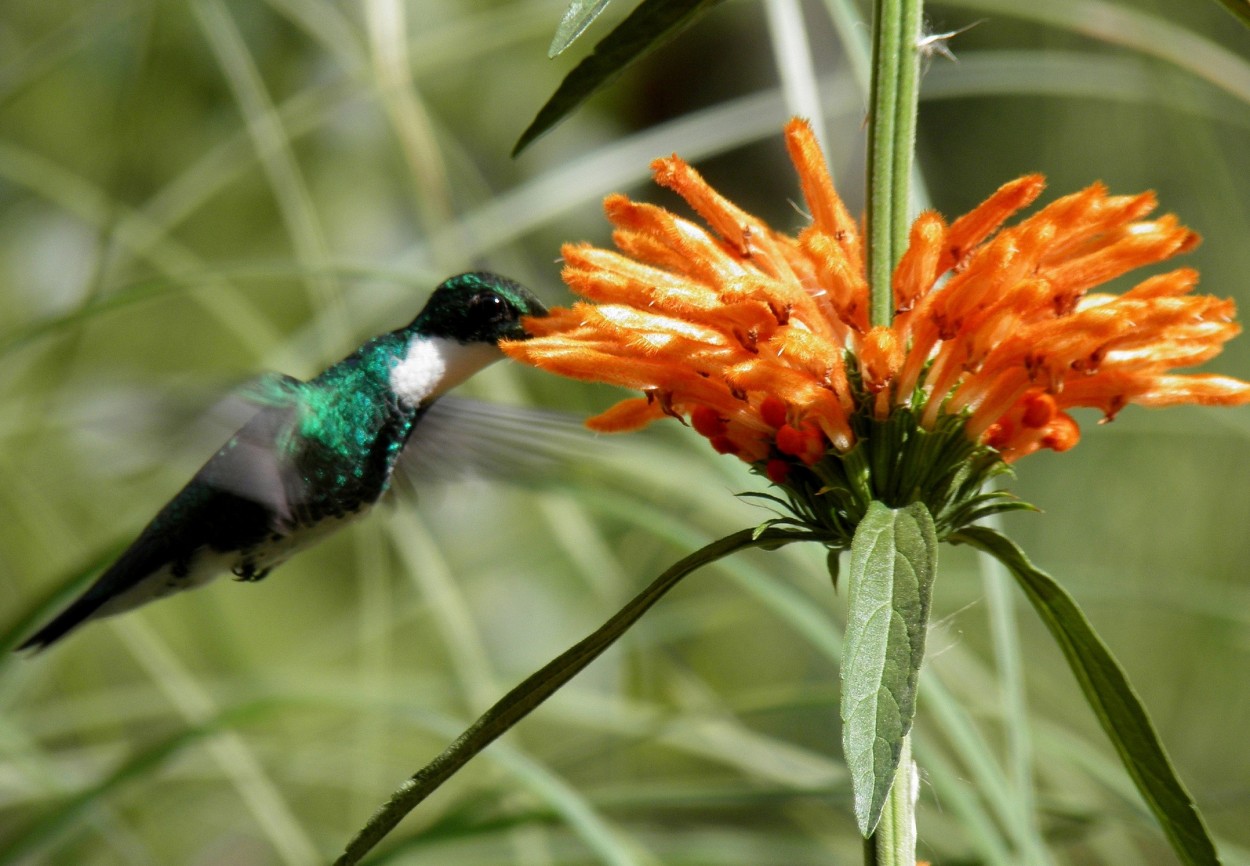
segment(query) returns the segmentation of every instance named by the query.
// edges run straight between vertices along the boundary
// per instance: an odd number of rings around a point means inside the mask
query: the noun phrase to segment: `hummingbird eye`
[[[470,300],[469,305],[471,313],[474,319],[485,322],[497,323],[515,320],[518,312],[503,298],[494,292],[485,291],[475,294]]]

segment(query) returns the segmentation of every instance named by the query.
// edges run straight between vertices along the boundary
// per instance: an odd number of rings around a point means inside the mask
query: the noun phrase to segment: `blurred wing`
[[[300,417],[304,383],[292,377],[275,374],[269,374],[246,386],[214,408],[210,414],[215,425],[241,425],[210,461],[197,474],[197,479],[220,489],[261,504],[273,512],[277,529],[289,526],[294,510],[305,498],[305,483],[297,469],[293,434]]]
[[[399,466],[407,477],[415,482],[450,481],[480,478],[518,483],[536,484],[568,479],[578,467],[593,459],[594,451],[607,447],[574,416],[559,411],[502,405],[457,397],[446,397],[434,402],[422,417],[401,457]]]

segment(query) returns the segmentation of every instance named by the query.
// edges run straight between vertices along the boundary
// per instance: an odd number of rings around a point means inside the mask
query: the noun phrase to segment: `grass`
[[[780,125],[794,106],[818,94],[835,172],[854,208],[862,207],[862,97],[838,44],[866,39],[846,4],[806,5],[802,29],[816,80],[798,63],[773,71],[774,45],[794,45],[793,9],[729,3],[514,162],[505,158],[516,135],[584,48],[545,60],[560,2],[329,5],[18,3],[0,15],[0,631],[27,620],[47,596],[129,538],[226,435],[205,413],[222,391],[265,368],[307,377],[370,335],[406,322],[443,275],[483,264],[514,275],[554,302],[564,298],[554,261],[560,240],[607,240],[597,200],[613,189],[643,190],[649,159],[675,150],[745,190],[746,205],[789,228],[798,191],[781,157]],[[589,631],[663,568],[697,546],[767,516],[731,494],[759,486],[734,460],[713,456],[691,432],[667,424],[537,488],[462,483],[389,507],[252,586],[225,582],[86,629],[39,657],[0,660],[0,863],[306,863],[330,859],[384,797],[502,692]],[[687,580],[613,650],[401,825],[382,861],[470,864],[853,862],[859,857],[834,711],[844,596],[831,592],[820,550],[788,549],[733,558]],[[1017,172],[1045,170],[1055,196],[1100,177],[1124,193],[1149,188],[1207,239],[1191,260],[1211,293],[1248,298],[1250,181],[1243,161],[1250,39],[1219,6],[1132,3],[1056,5],[999,1],[931,6],[930,28],[941,33],[990,16],[953,42],[958,64],[935,58],[923,83],[919,155],[926,194],[945,214],[959,213]],[[1046,513],[1009,517],[1007,529],[1078,597],[1128,669],[1232,863],[1249,862],[1250,760],[1234,739],[1250,720],[1245,532],[1247,415],[1240,411],[1127,412],[1108,428],[1089,424],[1076,451],[1024,460],[1015,489]],[[914,749],[923,768],[921,847],[938,863],[1172,863],[1040,623],[965,550],[943,548]],[[481,397],[585,412],[617,396],[499,365],[467,387]],[[1214,367],[1246,376],[1250,345],[1241,340]]]

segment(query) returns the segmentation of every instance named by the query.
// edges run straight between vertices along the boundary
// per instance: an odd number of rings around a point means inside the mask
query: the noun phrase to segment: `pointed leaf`
[[[548,58],[554,58],[570,46],[605,9],[610,0],[573,0],[565,11],[548,51]]]
[[[923,654],[937,550],[936,532],[931,515],[921,502],[896,511],[874,500],[856,530],[852,543],[848,596],[849,607],[843,659],[841,708],[844,753],[851,774],[857,824],[865,839],[875,830],[898,765],[904,737],[909,732],[915,711],[916,686]]]
[[[594,48],[593,52],[568,74],[519,139],[513,150],[513,157],[562,120],[595,92],[613,82],[629,65],[645,56],[720,2],[722,0],[645,0]]]
[[[827,569],[835,592],[837,591],[841,565],[841,554],[844,548],[835,547],[829,549],[827,553],[826,560]]]
[[[1011,572],[1059,644],[1090,705],[1146,803],[1155,814],[1179,859],[1191,866],[1216,866],[1220,863],[1214,844],[1194,801],[1178,777],[1139,698],[1117,660],[1092,627],[1072,597],[1046,573],[1036,568],[1011,540],[990,528],[971,526],[950,536],[952,543],[966,543],[995,557]]]

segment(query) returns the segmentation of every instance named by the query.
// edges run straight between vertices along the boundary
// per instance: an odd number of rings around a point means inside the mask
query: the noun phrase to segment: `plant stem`
[[[894,313],[892,274],[907,244],[910,212],[909,187],[916,127],[919,81],[919,44],[923,2],[919,0],[874,0],[873,33],[873,64],[869,126],[867,221],[870,321],[873,326],[889,326]],[[865,846],[865,866],[915,866],[915,828],[916,769],[911,756],[910,735],[904,738],[899,764],[878,825]]]
[[[885,802],[877,828],[868,841],[871,851],[866,848],[866,863],[875,866],[915,866],[916,829],[915,816],[915,806],[918,790],[917,770],[911,756],[910,735],[904,737],[899,763],[890,792]],[[870,852],[872,859],[867,859]]]
[[[873,67],[868,137],[868,188],[867,205],[868,271],[871,299],[871,324],[889,326],[893,313],[891,276],[907,243],[909,224],[909,186],[917,113],[919,69],[918,48],[923,0],[875,0],[873,23]]]
[[[809,533],[772,529],[762,532],[746,529],[712,542],[673,565],[627,604],[601,627],[516,686],[481,716],[451,745],[397,789],[388,802],[380,808],[350,842],[334,866],[350,866],[357,863],[393,829],[403,818],[473,757],[527,715],[600,655],[653,605],[683,578],[698,568],[740,550],[753,547],[775,548],[792,542],[814,539]]]

